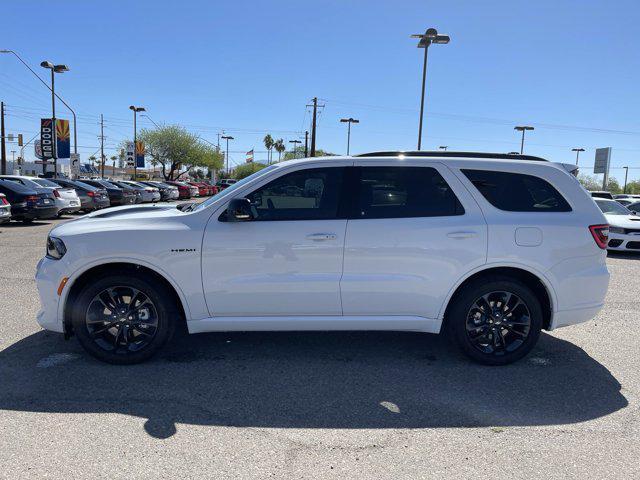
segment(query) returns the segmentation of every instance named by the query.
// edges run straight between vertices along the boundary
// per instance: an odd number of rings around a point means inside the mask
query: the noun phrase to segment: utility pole
[[[317,107],[318,101],[317,97],[313,97],[313,116],[312,121],[311,144],[311,149],[310,156],[315,158],[316,150],[316,137],[317,115]]]
[[[0,141],[1,145],[0,150],[0,154],[1,174],[6,176],[6,157],[5,134],[5,117],[4,102],[0,102]]]
[[[104,168],[105,164],[104,147],[104,137],[105,139],[103,132],[103,114],[101,114],[101,118],[100,122],[101,128],[101,133],[100,137],[101,143],[101,178],[104,179]]]
[[[307,131],[305,131],[305,142],[304,157],[307,158],[308,156],[308,146],[309,132]]]
[[[627,187],[627,183],[628,171],[629,167],[627,166],[625,166],[621,168],[624,168],[625,170],[625,177],[624,184],[623,193],[626,194]]]

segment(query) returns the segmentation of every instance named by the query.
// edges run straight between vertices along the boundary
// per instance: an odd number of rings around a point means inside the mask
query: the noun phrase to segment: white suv
[[[606,262],[607,223],[595,203],[564,166],[533,157],[484,154],[418,152],[293,160],[272,165],[235,184],[199,205],[117,207],[96,212],[53,228],[47,241],[47,254],[38,265],[36,276],[42,307],[37,320],[43,328],[75,336],[89,353],[106,362],[125,364],[145,361],[165,345],[178,323],[185,322],[189,332],[272,330],[395,330],[436,333],[447,330],[466,355],[485,364],[506,364],[525,356],[535,344],[542,329],[550,330],[592,319],[602,307],[609,280]]]

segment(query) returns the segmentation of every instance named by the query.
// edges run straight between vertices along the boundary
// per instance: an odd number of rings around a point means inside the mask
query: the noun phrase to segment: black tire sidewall
[[[99,279],[85,286],[81,291],[72,306],[71,318],[74,332],[83,348],[96,358],[109,363],[123,365],[139,363],[151,358],[155,353],[163,347],[172,336],[175,329],[175,325],[178,314],[171,300],[173,296],[163,284],[152,279],[145,278],[135,275],[114,275]],[[158,314],[158,326],[155,336],[148,345],[138,352],[132,352],[125,355],[121,354],[116,354],[106,351],[94,342],[87,329],[85,321],[86,312],[91,302],[96,295],[105,289],[114,286],[128,286],[139,290],[148,296],[155,306]]]
[[[447,325],[455,342],[463,353],[473,360],[486,365],[505,365],[519,360],[528,354],[537,342],[542,328],[543,320],[542,305],[532,290],[523,283],[514,279],[492,279],[470,283],[454,299],[454,303],[447,314]],[[474,346],[468,336],[466,330],[467,315],[473,303],[477,299],[483,295],[495,291],[504,291],[513,293],[520,297],[529,310],[531,318],[530,332],[524,343],[518,349],[500,356],[483,353]]]

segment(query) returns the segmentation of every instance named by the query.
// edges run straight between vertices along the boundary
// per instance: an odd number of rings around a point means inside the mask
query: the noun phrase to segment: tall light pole
[[[288,142],[293,144],[292,150],[293,148],[293,157],[294,159],[297,158],[296,150],[297,146],[297,144],[301,144],[302,143],[301,140],[293,139],[295,140],[291,140]]]
[[[439,149],[442,150],[447,151],[448,147],[449,146],[443,145],[439,146]]]
[[[234,137],[229,135],[222,135],[221,138],[225,140],[226,140],[226,152],[225,156],[226,164],[226,174],[228,178],[229,176],[229,140],[234,140]]]
[[[133,123],[134,141],[133,145],[134,157],[134,176],[133,180],[136,181],[137,177],[137,113],[146,111],[145,107],[137,107],[132,105],[128,107],[133,111]]]
[[[74,153],[77,154],[77,128],[76,113],[59,95],[52,91],[56,98],[62,102],[71,112],[73,116],[74,147]],[[0,50],[0,53],[8,53],[12,54],[29,70],[34,74],[34,76],[50,90],[52,88],[23,60],[14,50]]]
[[[576,166],[578,165],[579,157],[580,152],[584,152],[586,150],[583,148],[572,148],[572,151],[576,152]]]
[[[420,40],[416,48],[424,48],[424,60],[423,64],[422,87],[419,125],[418,142],[417,150],[421,150],[423,119],[425,92],[427,61],[428,47],[432,44],[448,44],[450,41],[450,36],[439,34],[435,28],[428,28],[424,34],[417,34],[411,35],[411,38],[419,38]]]
[[[523,132],[522,133],[521,145],[520,154],[523,154],[524,143],[525,135],[525,131],[530,130],[534,130],[534,127],[530,126],[518,126],[514,127],[514,130],[519,131]]]
[[[627,166],[625,166],[621,168],[624,168],[625,170],[625,178],[624,182],[623,193],[627,194],[626,193],[627,185],[628,171],[629,167]]]
[[[344,118],[340,119],[341,124],[342,123],[347,123],[348,125],[347,149],[347,157],[350,153],[350,136],[351,124],[358,124],[359,120],[351,117],[349,118]]]
[[[54,163],[54,170],[53,177],[57,178],[57,153],[56,128],[55,105],[55,73],[63,73],[69,70],[67,66],[63,64],[55,65],[48,61],[43,61],[40,65],[44,68],[51,70],[51,85],[50,89],[52,94],[51,96],[52,106],[52,156]],[[43,163],[43,174],[46,173],[46,164]]]

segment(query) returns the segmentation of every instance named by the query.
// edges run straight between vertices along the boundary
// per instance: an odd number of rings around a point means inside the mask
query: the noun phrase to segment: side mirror
[[[249,199],[245,198],[236,198],[231,200],[227,208],[227,220],[230,222],[238,222],[249,221],[253,219],[253,214],[251,208],[251,203]]]

